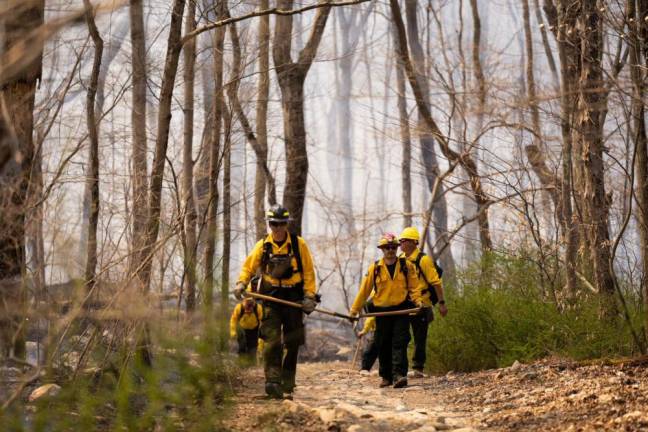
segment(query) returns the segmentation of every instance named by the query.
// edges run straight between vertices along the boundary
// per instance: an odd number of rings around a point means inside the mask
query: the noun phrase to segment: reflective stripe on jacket
[[[424,285],[423,292],[421,299],[424,305],[428,306],[432,306],[430,298],[430,293],[426,288],[426,280],[429,285],[429,289],[435,289],[434,286],[438,285],[442,287],[442,282],[438,275],[433,259],[428,255],[423,255],[419,263],[420,269],[424,277],[420,277]],[[402,257],[406,257],[409,262],[413,263],[416,269],[415,263],[420,253],[420,249],[417,247],[408,257],[403,254],[399,255]]]
[[[419,301],[421,297],[421,291],[425,287],[425,283],[418,276],[414,265],[406,260],[407,270],[407,284],[404,275],[400,268],[400,260],[396,260],[396,266],[393,280],[382,257],[377,263],[372,263],[364,277],[357,295],[351,308],[351,313],[358,313],[362,308],[372,292],[374,285],[374,266],[379,265],[378,276],[375,282],[377,292],[373,293],[373,305],[380,307],[386,307],[399,305],[405,301],[409,295],[411,300],[415,303]]]
[[[264,281],[273,286],[277,286],[281,285],[286,286],[295,285],[303,281],[305,295],[314,296],[316,292],[315,275],[314,267],[310,251],[304,239],[298,236],[298,244],[303,270],[303,280],[301,275],[298,270],[297,261],[293,254],[291,262],[293,269],[293,274],[290,278],[278,280],[267,274],[263,274]],[[260,266],[264,250],[263,246],[266,242],[272,244],[272,254],[288,254],[289,250],[294,250],[294,246],[292,246],[290,233],[288,234],[285,242],[279,247],[273,240],[270,233],[265,239],[257,242],[250,254],[246,258],[239,276],[238,281],[247,284],[256,273]]]

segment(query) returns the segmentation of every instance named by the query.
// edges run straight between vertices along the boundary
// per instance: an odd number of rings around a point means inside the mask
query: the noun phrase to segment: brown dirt
[[[365,376],[350,368],[347,362],[305,363],[298,365],[298,386],[293,401],[271,401],[263,399],[263,371],[259,368],[250,369],[239,388],[232,414],[225,422],[226,430],[287,431],[348,431],[352,432],[375,431],[410,431],[425,432],[438,430],[471,431],[477,430],[518,431],[536,430],[551,431],[648,430],[648,370],[641,364],[629,362],[612,365],[582,365],[556,360],[548,360],[528,365],[516,364],[512,367],[467,374],[450,373],[439,377],[410,378],[410,385],[407,389],[378,388],[379,379],[375,372]]]

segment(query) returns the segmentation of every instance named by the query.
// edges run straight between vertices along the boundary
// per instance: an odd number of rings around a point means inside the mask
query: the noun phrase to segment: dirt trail
[[[248,375],[236,398],[235,412],[225,424],[229,430],[306,431],[347,431],[354,432],[377,431],[407,431],[428,432],[443,430],[467,432],[473,430],[474,421],[464,412],[448,409],[443,402],[443,394],[437,391],[429,378],[410,378],[409,386],[404,389],[378,388],[379,379],[376,373],[364,375],[353,369],[345,362],[299,364],[298,368],[297,385],[293,400],[269,401],[258,398],[263,392],[263,372],[257,368],[248,371]]]
[[[375,372],[368,376],[351,369],[346,362],[302,363],[298,366],[297,389],[293,401],[269,401],[258,398],[263,394],[263,372],[259,367],[246,371],[247,378],[238,390],[233,414],[225,423],[226,430],[285,431],[344,431],[357,432],[380,431],[406,431],[429,432],[438,430],[465,431],[644,431],[648,430],[648,356],[605,363],[581,364],[555,359],[549,359],[531,364],[514,363],[511,367],[471,373],[451,373],[435,377],[411,378],[407,389],[378,388],[379,379]]]

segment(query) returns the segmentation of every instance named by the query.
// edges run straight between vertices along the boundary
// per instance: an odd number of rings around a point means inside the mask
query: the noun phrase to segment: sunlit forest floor
[[[224,423],[227,430],[302,431],[416,431],[420,432],[440,430],[464,431],[483,430],[551,430],[555,431],[644,430],[648,427],[648,414],[645,409],[648,398],[648,373],[641,359],[613,364],[580,364],[556,360],[547,360],[527,365],[516,363],[511,367],[471,373],[449,373],[444,375],[410,379],[407,389],[378,388],[379,379],[375,371],[368,375],[361,374],[345,362],[315,363],[300,364],[298,368],[298,386],[293,400],[269,401],[263,399],[263,374],[261,368],[249,369],[236,392],[235,407]]]

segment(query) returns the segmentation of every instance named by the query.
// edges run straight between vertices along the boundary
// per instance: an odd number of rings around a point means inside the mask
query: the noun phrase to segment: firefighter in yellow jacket
[[[418,245],[420,237],[418,230],[414,227],[408,227],[403,230],[399,238],[402,255],[415,265],[419,277],[425,284],[421,297],[424,304],[428,307],[425,314],[419,314],[410,318],[410,322],[414,341],[414,354],[412,360],[414,372],[421,376],[425,365],[428,328],[433,319],[432,308],[435,304],[438,304],[440,316],[445,317],[447,313],[447,308],[445,304],[444,293],[440,274],[441,270],[436,264],[433,258],[427,255],[419,249]]]
[[[250,363],[254,363],[258,346],[259,330],[263,309],[261,305],[256,303],[254,299],[246,297],[243,301],[237,304],[234,309],[230,319],[230,337],[237,340],[238,344],[238,352],[239,356],[242,360]]]
[[[261,275],[260,292],[266,295],[303,304],[300,309],[269,301],[263,301],[264,313],[260,328],[260,337],[265,342],[263,352],[265,379],[265,391],[270,398],[281,398],[286,394],[289,398],[294,390],[297,359],[299,347],[305,343],[303,313],[310,314],[316,307],[316,288],[314,267],[310,251],[304,239],[287,231],[289,216],[288,210],[278,204],[268,210],[266,216],[271,232],[265,239],[259,241],[245,260],[239,276],[235,293],[238,299],[242,296],[249,281],[258,271]],[[285,356],[282,349],[286,350]]]
[[[421,302],[421,292],[423,285],[417,275],[414,265],[403,258],[398,258],[396,253],[399,245],[397,236],[391,233],[387,233],[382,236],[377,245],[383,253],[383,258],[370,265],[368,270],[362,282],[358,293],[350,310],[351,316],[357,316],[372,292],[374,297],[368,307],[371,312],[382,312],[408,309],[417,306],[424,306]],[[382,379],[379,387],[385,387],[391,385],[395,388],[407,387],[407,374],[408,370],[407,347],[410,339],[408,315],[377,316],[375,337],[379,348],[379,374]]]

